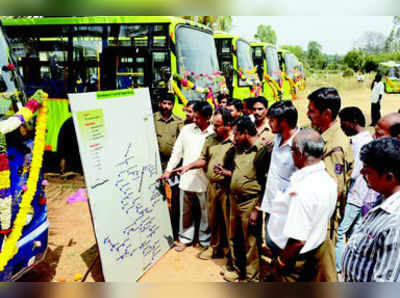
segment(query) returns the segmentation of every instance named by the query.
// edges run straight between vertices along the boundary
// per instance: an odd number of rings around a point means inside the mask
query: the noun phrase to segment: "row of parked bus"
[[[175,114],[182,115],[182,107],[187,100],[204,98],[212,102],[218,93],[227,92],[234,98],[242,99],[256,95],[263,95],[273,101],[284,99],[295,99],[298,90],[304,88],[304,73],[302,67],[296,56],[289,52],[265,43],[250,43],[237,35],[218,32],[214,33],[210,28],[184,19],[173,17],[132,17],[112,16],[108,17],[80,17],[9,19],[3,21],[4,28],[10,40],[12,52],[16,59],[25,84],[25,89],[28,95],[40,88],[49,93],[49,128],[46,140],[47,156],[57,151],[58,133],[63,123],[70,115],[67,98],[67,93],[148,87],[154,104],[168,88],[176,94]]]
[[[15,83],[7,79],[2,92],[11,92],[20,91],[20,95],[26,98],[40,88],[49,94],[48,104],[49,112],[45,159],[47,171],[57,171],[58,164],[57,157],[58,136],[61,126],[71,115],[66,94],[70,93],[148,87],[154,106],[166,91],[176,94],[175,114],[182,115],[182,108],[188,100],[206,100],[215,105],[215,99],[219,93],[230,94],[233,98],[244,99],[251,96],[263,95],[271,101],[286,99],[295,99],[298,91],[304,88],[305,80],[302,65],[294,54],[265,43],[251,43],[236,35],[213,31],[209,28],[194,22],[174,17],[143,17],[112,16],[108,17],[69,17],[4,19],[2,28],[8,37],[9,43],[0,35],[0,50],[4,65],[15,64]],[[47,247],[47,209],[34,203],[29,221],[21,237],[19,253],[11,260],[5,270],[0,273],[0,280],[8,280],[16,278],[28,270],[42,258]],[[16,175],[16,184],[23,184]],[[14,204],[18,210],[18,195]],[[13,152],[9,153],[18,158],[18,153]],[[0,113],[6,114],[7,106]]]

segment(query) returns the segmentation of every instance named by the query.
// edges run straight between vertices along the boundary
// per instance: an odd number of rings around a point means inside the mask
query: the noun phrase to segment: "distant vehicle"
[[[214,36],[220,68],[223,71],[229,91],[233,98],[244,99],[252,96],[261,95],[262,91],[262,86],[257,74],[257,69],[254,65],[252,57],[252,51],[249,42],[235,34],[230,34],[222,32],[215,32]]]
[[[270,101],[274,102],[278,101],[282,99],[282,90],[280,85],[281,77],[281,70],[279,64],[279,60],[276,47],[274,45],[262,42],[251,42],[252,51],[253,55],[253,60],[257,68],[257,72],[260,79],[262,83],[263,89],[263,96]]]
[[[384,62],[379,64],[378,69],[379,72],[382,73],[384,80],[383,82],[385,87],[385,92],[388,93],[400,93],[400,63],[399,63],[392,61],[387,61],[389,62]]]
[[[6,281],[15,280],[31,269],[42,260],[45,256],[48,244],[48,232],[49,224],[47,216],[47,207],[44,190],[42,174],[39,174],[38,188],[35,194],[21,235],[17,243],[17,252],[8,262],[2,271],[0,271],[0,281]],[[24,187],[27,181],[31,164],[33,143],[33,139],[23,139],[19,131],[17,130],[6,135],[7,149],[7,153],[9,161],[10,181],[10,191],[12,198],[11,216],[12,228],[14,228],[14,223],[16,216],[19,211]],[[3,33],[3,28],[0,26],[0,69],[2,69],[0,76],[0,112],[3,118],[11,109],[12,113],[16,111],[16,106],[26,102],[26,97],[23,91],[22,81],[14,67],[15,63],[11,56],[6,38]],[[2,249],[7,236],[0,235],[0,251]],[[0,253],[0,258],[5,258],[5,256]]]

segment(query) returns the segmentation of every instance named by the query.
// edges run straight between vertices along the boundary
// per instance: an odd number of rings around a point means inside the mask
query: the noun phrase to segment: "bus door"
[[[232,97],[233,93],[233,56],[232,39],[215,39],[217,52],[218,54],[218,59],[220,67],[224,74],[229,93]]]

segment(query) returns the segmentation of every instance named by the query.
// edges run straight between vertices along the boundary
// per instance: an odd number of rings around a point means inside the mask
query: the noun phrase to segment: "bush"
[[[342,76],[345,77],[352,77],[354,75],[354,71],[350,68],[346,68],[343,72]]]

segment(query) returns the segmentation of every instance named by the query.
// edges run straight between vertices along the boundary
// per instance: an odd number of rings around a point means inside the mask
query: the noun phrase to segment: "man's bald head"
[[[373,138],[378,139],[386,137],[392,137],[399,138],[400,140],[400,114],[398,113],[393,113],[386,115],[379,120],[375,128],[375,133]]]

